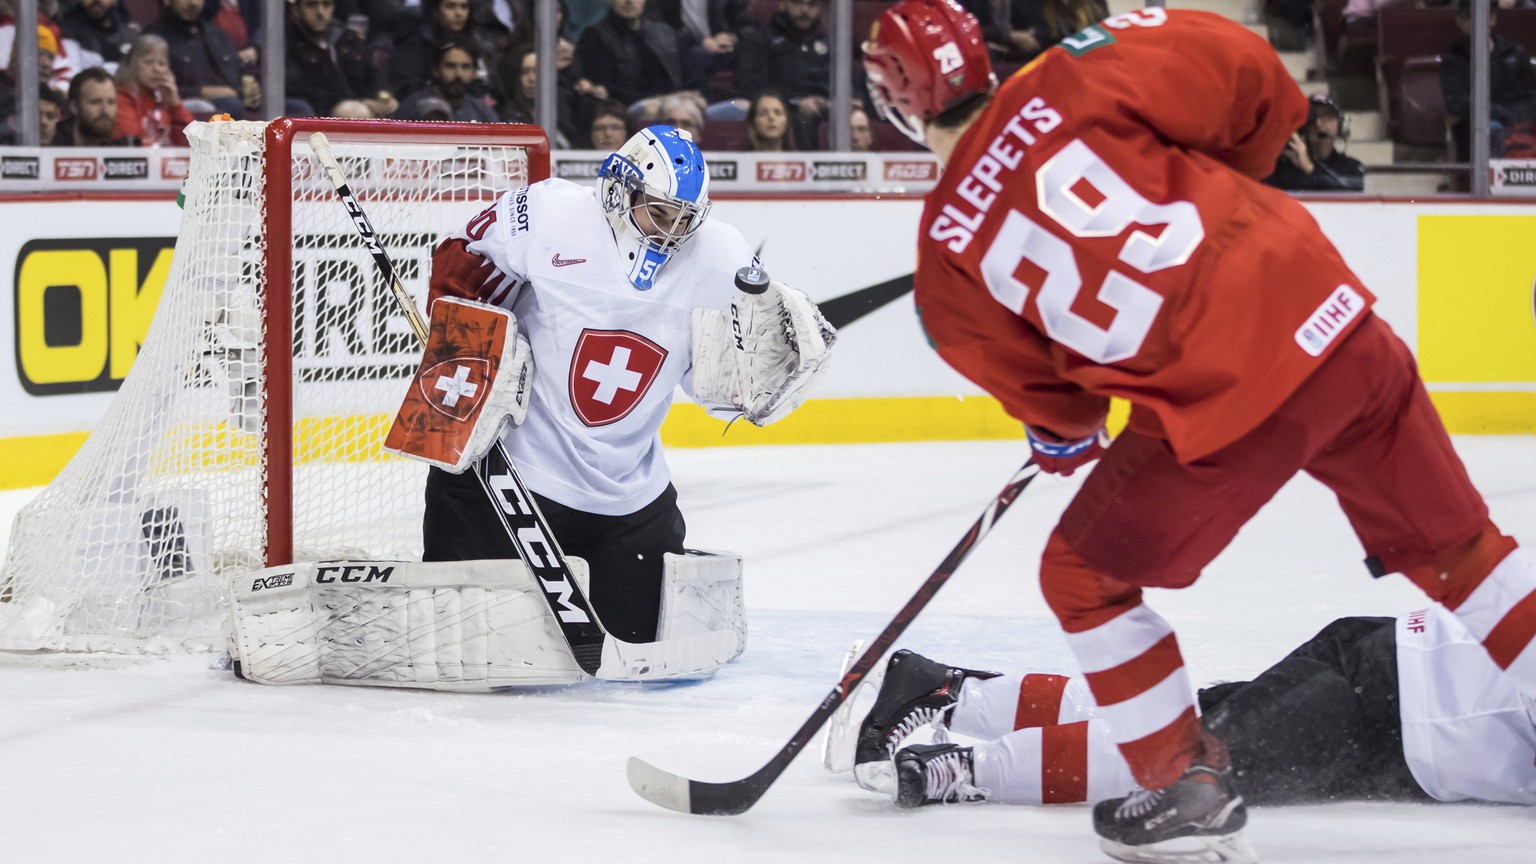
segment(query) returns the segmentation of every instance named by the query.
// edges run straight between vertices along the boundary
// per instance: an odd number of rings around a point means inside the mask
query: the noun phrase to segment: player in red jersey
[[[1143,587],[1186,587],[1268,499],[1302,470],[1334,490],[1365,549],[1373,575],[1401,572],[1457,616],[1503,670],[1524,685],[1536,680],[1536,564],[1493,525],[1423,387],[1407,348],[1370,309],[1374,300],[1298,202],[1259,183],[1307,112],[1307,102],[1269,45],[1243,27],[1215,15],[1150,8],[1111,17],[1050,49],[998,87],[975,18],[946,0],[904,0],[880,16],[864,48],[871,95],[882,114],[945,161],[944,177],[928,196],[920,229],[915,299],[925,330],[939,354],[1023,422],[1041,468],[1063,474],[1100,459],[1046,544],[1040,581],[1111,733],[1143,791],[1096,806],[1094,824],[1110,854],[1131,861],[1251,860],[1240,830],[1247,817],[1220,740],[1203,733],[1173,628],[1142,601]],[[1113,395],[1133,405],[1128,429],[1108,445],[1103,423]]]

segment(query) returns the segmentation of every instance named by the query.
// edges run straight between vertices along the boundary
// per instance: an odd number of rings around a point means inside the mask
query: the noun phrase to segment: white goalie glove
[[[729,311],[695,309],[692,316],[693,357],[692,394],[704,405],[733,408],[756,426],[765,426],[787,416],[805,400],[813,383],[826,371],[829,354],[836,340],[836,331],[804,293],[774,280],[761,295],[740,294]]]

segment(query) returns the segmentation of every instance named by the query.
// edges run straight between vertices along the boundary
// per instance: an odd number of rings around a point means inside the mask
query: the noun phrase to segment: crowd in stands
[[[691,132],[706,149],[786,151],[828,148],[833,63],[827,0],[556,0],[557,147],[611,149],[642,124],[665,121]],[[262,0],[38,0],[39,120],[45,144],[183,145],[187,123],[208,116],[261,117],[264,106],[259,80],[265,32]],[[533,21],[536,0],[287,0],[281,42],[285,57],[285,115],[533,122],[538,87]],[[1447,158],[1466,159],[1470,111],[1469,2],[1460,0],[1460,39],[1450,26],[1415,49],[1394,49],[1392,23],[1406,13],[1451,15],[1458,0],[1265,0],[1273,40],[1282,49],[1315,48],[1324,72],[1342,72],[1380,32],[1380,51],[1432,51],[1430,59],[1378,56],[1384,113],[1394,140],[1412,142],[1415,114],[1397,106],[1396,81],[1429,67],[1437,74],[1437,117],[1423,137],[1440,142]],[[1495,152],[1505,155],[1536,152],[1536,76],[1529,52],[1536,37],[1536,0],[1489,0],[1496,16],[1530,16],[1495,29],[1492,47]],[[1004,77],[1046,49],[1108,14],[1106,0],[957,0],[977,16],[998,73]],[[1271,182],[1289,189],[1358,188],[1359,171],[1341,164],[1339,103],[1325,99],[1283,153]],[[869,112],[862,77],[855,74],[852,149],[910,149],[913,145]],[[0,71],[0,144],[14,140],[15,79],[8,61]],[[15,0],[0,0],[0,58],[11,61],[16,47]],[[891,0],[852,0],[855,44]]]
[[[646,122],[672,122],[710,147],[780,151],[825,149],[828,138],[832,53],[826,22],[828,0],[557,0],[557,147],[611,149]],[[38,0],[39,121],[44,145],[185,146],[185,127],[197,117],[262,117],[261,58],[266,42],[262,0]],[[537,87],[533,0],[287,0],[281,40],[285,69],[285,115],[433,120],[534,122]],[[966,3],[984,18],[999,63],[1017,63],[1105,12],[1103,0],[978,0]],[[871,119],[860,75],[854,77],[853,146],[906,149],[912,146],[885,124]],[[0,143],[14,142],[15,79],[9,62],[0,64]],[[0,58],[10,61],[16,44],[15,0],[0,0]],[[856,0],[856,41],[887,3]]]

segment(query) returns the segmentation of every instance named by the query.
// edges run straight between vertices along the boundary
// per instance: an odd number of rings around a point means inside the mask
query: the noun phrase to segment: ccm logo
[[[288,587],[293,583],[293,573],[284,573],[262,578],[254,579],[251,590],[253,591],[268,590],[283,587]]]
[[[393,566],[380,566],[369,564],[345,564],[341,565],[325,565],[317,568],[316,583],[344,583],[353,584],[358,583],[387,582],[395,569]]]

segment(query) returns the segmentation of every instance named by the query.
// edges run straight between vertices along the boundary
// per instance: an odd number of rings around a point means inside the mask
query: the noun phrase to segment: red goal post
[[[208,123],[189,126],[192,156],[173,261],[153,321],[131,372],[76,457],[17,517],[0,578],[0,650],[151,652],[219,647],[230,578],[245,572],[297,560],[419,557],[422,466],[381,451],[382,436],[419,357],[413,337],[307,142],[310,134],[323,131],[416,302],[424,301],[432,247],[507,190],[549,176],[549,143],[539,127],[524,125],[285,118],[268,123]]]

